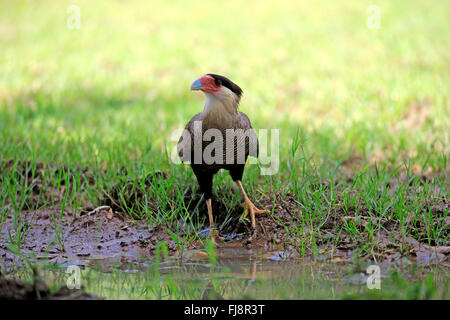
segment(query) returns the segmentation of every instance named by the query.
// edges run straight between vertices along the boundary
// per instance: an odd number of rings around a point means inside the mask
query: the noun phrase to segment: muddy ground
[[[437,264],[450,266],[450,247],[448,243],[444,246],[433,246],[407,236],[401,231],[397,221],[386,218],[381,221],[382,228],[374,235],[376,247],[370,252],[359,250],[368,239],[368,235],[363,232],[361,237],[356,238],[342,228],[343,224],[355,218],[348,216],[340,206],[334,206],[321,225],[313,228],[319,228],[323,237],[314,239],[317,247],[310,246],[308,239],[312,233],[306,226],[300,230],[301,222],[301,206],[292,195],[267,194],[256,202],[257,206],[265,208],[271,214],[257,215],[256,231],[251,229],[248,222],[244,224],[238,220],[244,209],[239,206],[234,207],[228,215],[225,214],[227,206],[221,193],[226,192],[218,189],[213,200],[214,217],[222,235],[226,240],[217,244],[219,248],[236,248],[259,249],[275,254],[264,257],[283,257],[298,258],[313,255],[338,262],[349,262],[356,258],[370,259],[376,262],[385,261],[397,262],[406,258],[410,261],[416,261],[422,264]],[[162,241],[166,243],[171,254],[176,254],[180,249],[168,231],[172,227],[165,223],[153,227],[143,220],[134,220],[124,214],[117,193],[117,187],[113,186],[101,202],[96,205],[89,204],[79,212],[71,212],[56,205],[50,208],[38,210],[25,210],[20,213],[20,220],[26,223],[26,230],[20,245],[22,253],[38,261],[49,263],[64,263],[70,261],[87,261],[115,257],[122,262],[139,262],[145,259],[152,259],[157,244]],[[14,226],[14,210],[8,207],[10,211],[0,230],[0,261],[7,266],[13,266],[20,263],[20,258],[9,250],[10,239],[17,239]],[[39,195],[54,201],[63,193],[49,188],[43,193],[44,186],[39,174],[30,175],[27,170],[23,168],[23,177],[32,188],[29,201],[33,201]],[[208,234],[207,211],[204,200],[192,190],[187,190],[184,196],[184,201],[190,213],[198,205],[198,213],[205,225],[202,235]],[[450,217],[444,217],[450,206],[450,199],[443,199],[432,207],[433,216],[444,219],[447,226],[446,233],[450,231]],[[364,214],[364,208],[360,208],[361,218],[354,221],[358,229],[364,232],[364,227],[368,222],[379,223],[378,219]],[[139,201],[143,194],[130,192],[130,198],[125,200],[130,206]],[[153,179],[166,179],[165,173],[157,173],[146,178],[146,183],[151,183]],[[202,243],[194,239],[185,249],[195,249],[202,248]],[[82,177],[89,183],[93,182],[88,170]],[[7,170],[11,162],[2,164],[0,169]],[[180,220],[173,223],[182,227],[184,222]],[[336,230],[343,230],[337,238]],[[125,182],[120,188],[128,188]],[[44,169],[39,164],[37,170]],[[416,239],[425,239],[419,235]]]
[[[160,241],[166,242],[170,253],[175,254],[178,249],[174,240],[168,232],[169,225],[149,226],[145,221],[128,219],[120,213],[107,208],[88,214],[73,215],[65,212],[61,219],[60,238],[57,234],[54,221],[59,218],[60,208],[56,208],[23,212],[21,217],[29,225],[20,250],[26,255],[35,254],[36,260],[48,263],[63,263],[69,261],[84,261],[115,257],[119,257],[121,262],[138,263],[144,258],[151,260],[157,245]],[[262,249],[266,252],[282,252],[284,257],[300,258],[302,254],[299,250],[301,234],[296,233],[295,226],[299,226],[299,216],[291,214],[298,210],[298,205],[291,195],[275,201],[284,205],[277,204],[273,210],[274,214],[258,215],[256,233],[247,225],[238,222],[242,207],[236,208],[236,215],[221,234],[226,240],[217,244],[219,248],[233,248]],[[410,261],[417,261],[422,264],[438,264],[450,266],[449,260],[450,246],[430,246],[412,238],[403,236],[397,229],[395,221],[386,220],[382,222],[384,228],[375,237],[378,245],[376,251],[369,253],[358,253],[358,246],[367,240],[363,238],[358,241],[343,233],[332,253],[330,242],[323,239],[317,240],[321,257],[343,262],[350,261],[357,256],[376,261],[396,261],[407,256]],[[9,238],[8,232],[14,230],[12,217],[9,217],[1,228],[0,257],[4,264],[11,265],[21,260],[8,250]],[[333,210],[327,218],[322,227],[324,233],[331,233],[347,219],[339,210]],[[272,211],[272,199],[261,199],[260,205]],[[201,248],[202,244],[196,240],[187,245],[187,249]],[[446,200],[437,210],[448,209],[450,202]],[[357,224],[362,228],[370,217],[363,218]],[[214,209],[225,205],[216,199],[213,204]],[[224,219],[223,215],[217,214],[217,220],[219,227]],[[406,244],[408,251],[404,252],[400,247],[401,243]],[[207,209],[200,205],[200,213]],[[209,230],[205,228],[205,235]]]

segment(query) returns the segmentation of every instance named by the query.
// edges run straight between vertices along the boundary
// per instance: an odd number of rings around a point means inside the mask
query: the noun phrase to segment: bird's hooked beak
[[[191,85],[190,89],[193,90],[201,90],[203,89],[203,85],[201,81],[200,82],[200,78],[199,78],[195,80]]]

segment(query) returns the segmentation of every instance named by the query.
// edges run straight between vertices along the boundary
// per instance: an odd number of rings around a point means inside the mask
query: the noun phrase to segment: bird
[[[245,207],[245,211],[240,217],[240,222],[250,214],[251,224],[254,233],[256,229],[256,223],[255,214],[263,214],[267,212],[256,207],[248,197],[242,183],[243,174],[248,156],[258,157],[259,146],[256,134],[247,115],[237,110],[244,91],[239,86],[225,76],[209,73],[195,80],[191,85],[191,91],[200,90],[205,94],[206,100],[203,111],[193,116],[187,124],[178,142],[177,147],[178,154],[182,162],[189,162],[198,182],[200,191],[206,201],[210,227],[209,236],[213,242],[217,240],[223,240],[215,228],[213,215],[212,198],[213,176],[221,169],[227,170],[233,180],[237,185],[244,199],[243,207]]]

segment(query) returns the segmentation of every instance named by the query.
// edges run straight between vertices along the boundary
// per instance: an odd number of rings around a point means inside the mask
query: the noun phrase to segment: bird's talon
[[[267,212],[267,211],[263,209],[258,209],[251,201],[247,201],[249,202],[246,205],[246,211],[250,211],[256,214],[263,214]]]

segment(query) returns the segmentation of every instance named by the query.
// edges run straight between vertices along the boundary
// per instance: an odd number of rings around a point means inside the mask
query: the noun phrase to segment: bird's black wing
[[[192,117],[191,119],[187,124],[185,127],[184,131],[177,144],[177,148],[178,154],[182,162],[190,161],[193,157],[193,150],[194,152],[193,145],[194,123],[196,121],[201,121],[201,113],[199,113]],[[183,135],[189,135],[190,139],[185,140],[183,139]],[[190,154],[185,154],[184,150],[185,151]],[[186,144],[190,144],[190,146],[188,145]]]
[[[259,144],[256,133],[252,127],[251,124],[250,120],[247,115],[242,112],[239,112],[241,124],[241,128],[245,130],[248,130],[248,137],[246,137],[245,145],[246,149],[246,155],[248,149],[248,155],[252,156],[256,158],[258,157],[259,153]],[[252,142],[256,144],[255,149],[251,144]]]

